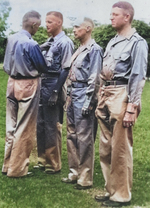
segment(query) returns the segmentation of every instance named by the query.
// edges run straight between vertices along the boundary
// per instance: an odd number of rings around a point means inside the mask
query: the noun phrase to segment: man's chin
[[[76,35],[73,36],[75,37],[73,38],[78,39],[78,36]]]
[[[49,37],[52,36],[51,32],[47,31],[47,33]]]

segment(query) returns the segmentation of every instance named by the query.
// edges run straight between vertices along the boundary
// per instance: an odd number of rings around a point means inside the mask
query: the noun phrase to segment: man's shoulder
[[[15,32],[17,33],[11,34],[9,35],[7,39],[10,40],[10,41],[19,39],[19,32]]]
[[[94,38],[91,43],[91,51],[94,51],[92,50],[97,51],[103,52],[103,50],[101,46],[95,42]]]
[[[135,43],[140,44],[140,47],[147,48],[148,50],[148,45],[146,40],[140,35],[136,32],[134,33],[132,38]]]
[[[31,48],[39,44],[34,40],[33,39],[26,36],[21,38],[20,37],[19,43],[20,41],[20,44],[27,46]]]
[[[13,34],[8,37],[8,39],[11,43],[11,41],[14,42],[18,42],[20,44],[25,44],[29,45],[34,46],[38,44],[35,40],[32,39],[32,37],[30,37],[25,34],[18,32],[14,34]]]
[[[135,32],[133,35],[133,39],[134,37],[137,41],[144,40],[142,41],[146,40],[141,36],[137,33],[139,32]]]
[[[65,34],[62,36],[61,37],[59,40],[59,44],[60,43],[64,45],[69,44],[73,44],[73,41]]]
[[[101,46],[95,42],[93,45],[94,49],[97,50],[103,50]]]
[[[141,36],[137,33],[139,32],[137,32],[133,33],[129,38],[126,38],[130,41],[136,41],[134,42],[138,41],[142,41],[141,40],[145,41],[145,39]],[[118,35],[114,36],[113,39],[112,37],[108,43],[108,45],[114,43],[117,36]]]

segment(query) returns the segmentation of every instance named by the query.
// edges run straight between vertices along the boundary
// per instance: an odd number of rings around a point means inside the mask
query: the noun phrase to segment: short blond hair
[[[120,1],[116,3],[111,7],[113,8],[117,7],[122,9],[126,11],[130,14],[130,24],[132,22],[134,15],[134,9],[132,5],[128,2],[124,1]]]
[[[63,23],[63,17],[62,13],[61,13],[57,11],[51,11],[47,13],[46,16],[51,15],[53,15],[57,17],[62,20]]]
[[[87,17],[84,17],[84,22],[91,23],[87,26],[90,26],[93,30],[94,28],[94,24],[93,20]]]

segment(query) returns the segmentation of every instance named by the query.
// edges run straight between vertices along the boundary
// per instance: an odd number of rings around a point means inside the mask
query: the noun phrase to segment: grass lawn
[[[33,165],[37,162],[36,147],[31,155],[30,162],[29,171],[33,171],[34,176],[26,178],[8,178],[7,176],[0,174],[0,208],[96,208],[101,207],[101,204],[95,201],[94,198],[95,194],[102,193],[104,188],[104,183],[99,162],[99,155],[98,151],[99,147],[99,132],[98,132],[96,141],[95,146],[95,160],[94,183],[93,188],[88,190],[80,191],[73,189],[73,185],[65,184],[61,182],[61,178],[67,176],[68,172],[68,168],[66,144],[66,131],[65,118],[64,121],[63,131],[62,154],[62,170],[59,174],[55,175],[47,175],[43,172],[38,170],[34,170]],[[134,128],[134,145],[133,149],[134,163],[133,189],[132,190],[132,204],[127,207],[138,208],[143,207],[150,208],[150,82],[146,82],[146,83],[142,97],[142,111]],[[0,68],[0,165],[2,168],[3,161],[5,138],[5,124],[6,88],[8,76],[3,72],[1,63]]]

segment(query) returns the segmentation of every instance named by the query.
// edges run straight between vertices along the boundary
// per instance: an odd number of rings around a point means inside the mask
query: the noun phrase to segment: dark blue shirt
[[[41,52],[40,48],[37,42],[32,39],[31,35],[28,31],[24,30],[21,30],[21,31],[12,35],[8,38],[8,41],[6,49],[4,61],[4,65],[3,67],[6,73],[11,76],[22,77],[37,77],[42,72],[46,73],[47,71],[48,73],[48,67],[46,61],[43,56]]]

